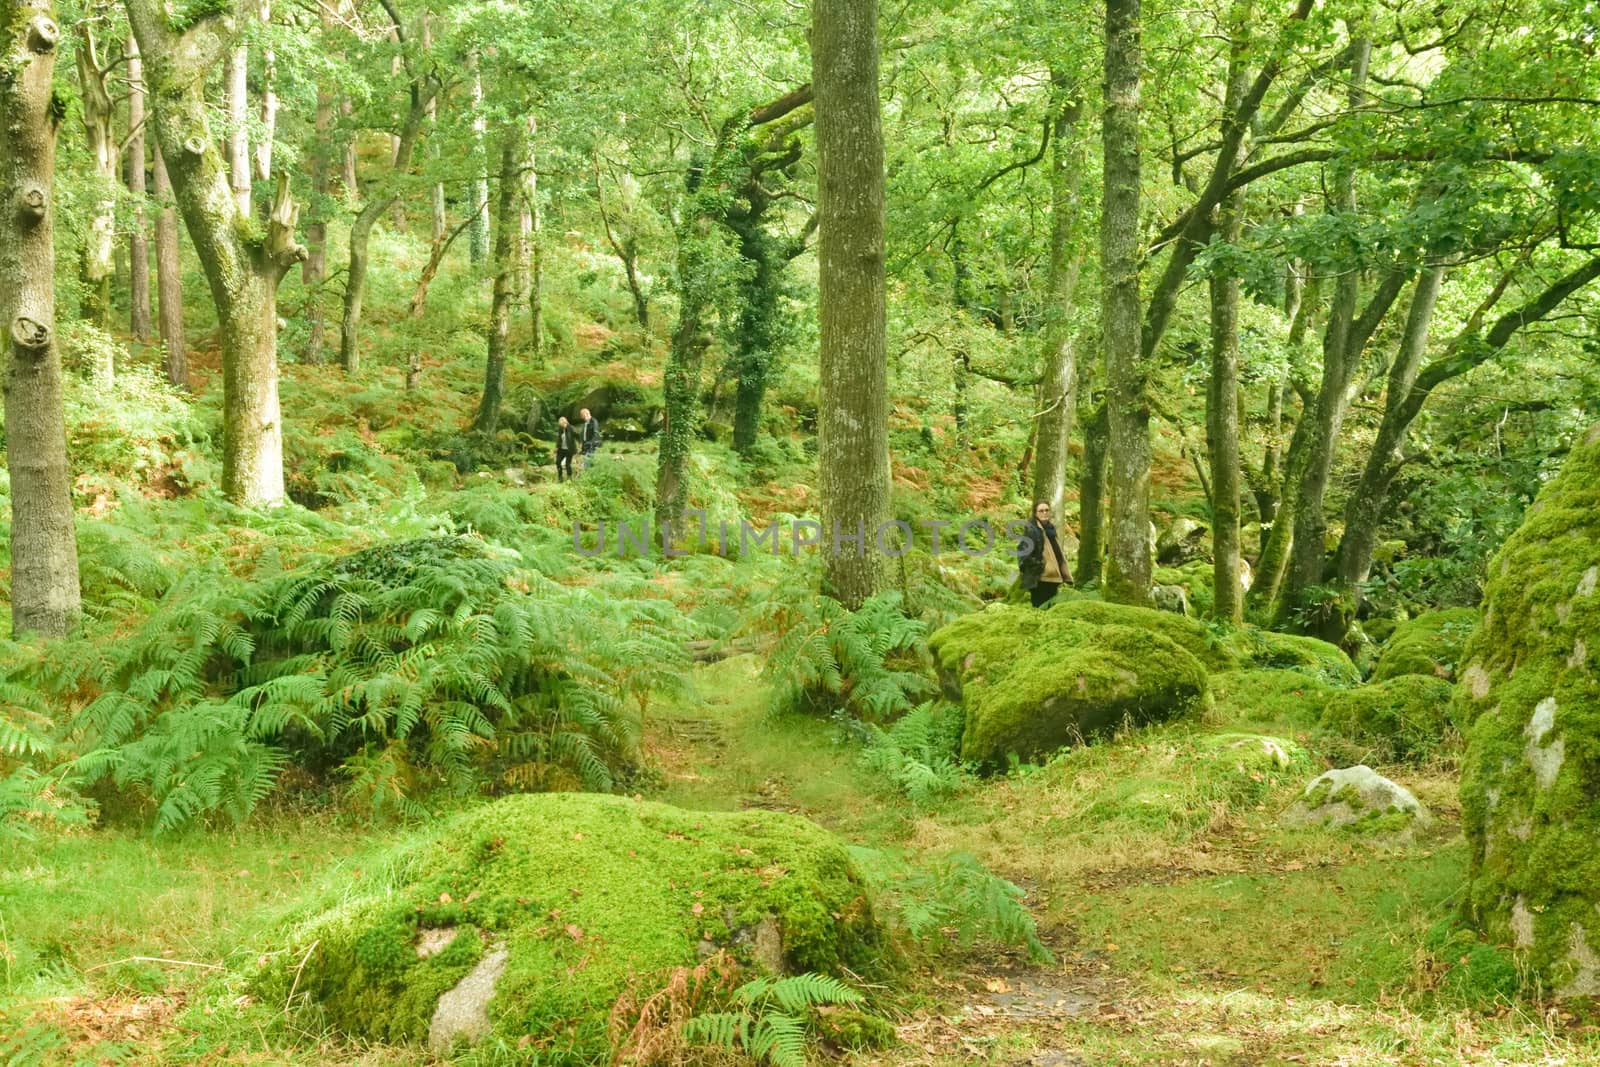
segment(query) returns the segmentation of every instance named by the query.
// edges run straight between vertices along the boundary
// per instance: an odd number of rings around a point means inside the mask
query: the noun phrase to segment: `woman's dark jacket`
[[[1053,523],[1045,522],[1042,529],[1037,520],[1031,520],[1026,524],[1025,537],[1030,544],[1028,551],[1019,556],[1018,563],[1022,589],[1029,590],[1036,588],[1044,571],[1044,548],[1047,543],[1056,554],[1061,574],[1066,581],[1070,581],[1070,571],[1067,564],[1066,553],[1061,549]]]
[[[565,427],[558,427],[556,443],[557,452],[568,453],[576,452],[576,438],[573,427],[569,425]]]

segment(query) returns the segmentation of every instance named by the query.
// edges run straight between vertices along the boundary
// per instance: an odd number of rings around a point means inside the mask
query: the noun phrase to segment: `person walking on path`
[[[1073,584],[1065,553],[1061,548],[1055,527],[1051,520],[1051,508],[1047,502],[1037,502],[1025,530],[1024,540],[1019,546],[1018,568],[1022,587],[1030,592],[1032,606],[1043,607],[1053,598],[1062,584]]]
[[[580,410],[580,418],[581,470],[586,471],[592,466],[594,456],[602,441],[599,421],[592,416],[589,409],[585,408]]]
[[[576,432],[564,415],[558,419],[555,449],[558,482],[573,478],[572,462],[573,456],[577,452],[578,440]]]

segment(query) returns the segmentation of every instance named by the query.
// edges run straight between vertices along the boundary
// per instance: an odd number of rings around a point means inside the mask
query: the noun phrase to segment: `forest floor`
[[[803,813],[858,844],[911,857],[966,851],[1021,887],[1055,962],[1032,964],[1019,952],[990,946],[948,951],[916,966],[907,991],[890,995],[901,1044],[850,1060],[860,1065],[1332,1064],[1600,1064],[1600,1033],[1554,1011],[1545,1014],[1472,999],[1435,933],[1448,926],[1466,863],[1449,775],[1412,771],[1405,780],[1439,816],[1426,840],[1386,849],[1324,832],[1280,829],[1275,816],[1290,796],[1280,789],[1239,803],[1189,773],[1197,743],[1216,733],[1294,736],[1284,724],[1240,724],[1221,709],[1203,723],[1149,730],[964,790],[920,812],[876,782],[860,766],[858,750],[825,721],[772,717],[755,658],[741,656],[698,668],[696,694],[651,711],[645,736],[658,798],[696,809],[772,808]],[[202,1062],[395,1064],[428,1062],[419,1051],[232,1032],[207,1020],[206,983],[219,967],[240,962],[272,915],[318,883],[356,876],[364,859],[393,839],[350,822],[281,816],[233,833],[195,832],[157,842],[138,830],[42,838],[0,857],[0,990],[0,1059],[15,1063]]]

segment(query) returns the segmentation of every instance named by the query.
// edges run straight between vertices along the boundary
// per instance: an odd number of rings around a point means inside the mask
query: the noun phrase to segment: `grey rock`
[[[428,1043],[434,1053],[445,1053],[459,1036],[471,1044],[487,1036],[492,1027],[487,1008],[499,979],[505,970],[509,955],[504,942],[492,946],[475,967],[450,990],[440,997],[430,1024]]]
[[[1407,828],[1400,836],[1407,838],[1419,827],[1431,823],[1431,815],[1409,790],[1364,765],[1328,771],[1310,782],[1300,797],[1284,814],[1284,821],[1292,825],[1320,825],[1337,828],[1351,826],[1366,818],[1398,812],[1411,816]]]

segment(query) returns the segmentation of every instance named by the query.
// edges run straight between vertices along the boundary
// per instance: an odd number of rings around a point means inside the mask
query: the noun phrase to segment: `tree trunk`
[[[16,198],[0,216],[0,323],[4,323],[7,354],[3,381],[6,459],[11,478],[10,593],[13,633],[61,636],[68,632],[80,614],[80,590],[62,398],[62,373],[54,335],[53,179],[57,113],[51,85],[60,31],[45,0],[0,0],[0,26],[5,27],[5,76],[0,85],[0,186]]]
[[[1105,519],[1105,481],[1109,440],[1109,424],[1106,404],[1101,402],[1083,423],[1084,433],[1084,458],[1080,482],[1079,551],[1075,576],[1080,588],[1098,585],[1102,581]]]
[[[471,155],[474,171],[469,184],[469,209],[472,213],[469,231],[469,249],[470,261],[473,266],[481,264],[488,254],[489,237],[487,207],[489,193],[487,175],[486,121],[483,111],[483,93],[478,54],[473,52],[468,59],[471,76],[470,91],[472,122],[472,142]]]
[[[309,333],[305,357],[307,363],[320,364],[324,361],[325,327],[321,289],[326,276],[327,215],[331,209],[331,185],[330,176],[333,146],[331,139],[334,102],[334,94],[325,86],[318,86],[314,117],[314,137],[311,155],[311,220],[306,224],[307,256],[302,266],[302,282],[306,292],[306,311]]]
[[[250,218],[252,194],[248,132],[248,48],[242,44],[237,44],[228,50],[223,60],[223,79],[227,125],[226,141],[228,170],[232,192],[237,204],[240,218]]]
[[[1315,405],[1302,416],[1315,427],[1309,439],[1305,466],[1296,489],[1293,542],[1278,612],[1280,619],[1300,608],[1304,591],[1322,581],[1326,558],[1324,496],[1346,408],[1346,394],[1359,354],[1351,350],[1361,273],[1353,268],[1342,271],[1337,279],[1324,335],[1322,380]],[[1351,109],[1359,107],[1365,98],[1365,84],[1371,50],[1370,40],[1353,42],[1348,95]],[[1335,211],[1352,215],[1356,208],[1354,167],[1342,163],[1334,179]]]
[[[889,516],[890,496],[886,344],[885,224],[885,177],[878,74],[878,0],[815,0],[813,15],[812,57],[818,161],[820,368],[819,447],[824,589],[852,611],[878,590],[882,571],[873,540]]]
[[[434,99],[438,85],[431,74],[414,78],[409,86],[409,107],[399,135],[390,173],[370,192],[370,199],[352,223],[349,239],[349,258],[341,323],[340,358],[346,374],[356,375],[360,368],[359,336],[369,262],[368,250],[371,230],[384,211],[399,199],[416,143],[426,123],[428,103]],[[403,38],[403,33],[398,25],[394,32]]]
[[[1370,505],[1376,517],[1351,519],[1340,554],[1340,573],[1363,581],[1370,567],[1377,525],[1392,482],[1403,462],[1397,455],[1409,429],[1433,390],[1444,382],[1469,372],[1501,350],[1520,329],[1549,315],[1562,301],[1600,276],[1600,256],[1596,256],[1550,284],[1528,301],[1500,317],[1490,329],[1480,333],[1482,317],[1502,295],[1512,276],[1506,275],[1445,352],[1419,373],[1412,367],[1408,377],[1395,375],[1406,361],[1404,352],[1392,369],[1383,420],[1352,506]],[[1415,301],[1403,345],[1425,347],[1425,337],[1413,337],[1413,331],[1426,332],[1426,321],[1413,321],[1419,313]],[[1418,286],[1417,299],[1423,298],[1426,274]]]
[[[686,505],[685,468],[701,423],[700,388],[704,354],[709,342],[705,320],[712,306],[712,284],[709,257],[715,254],[711,219],[699,209],[699,173],[693,168],[688,175],[686,205],[678,228],[676,261],[679,287],[679,318],[672,335],[663,380],[664,424],[660,438],[656,490],[656,535],[667,548],[669,524],[679,522]]]
[[[142,65],[135,40],[130,37],[126,47],[130,88],[128,117],[129,133],[125,166],[128,186],[133,202],[133,218],[129,236],[130,330],[135,339],[142,343],[148,342],[152,334],[152,314],[150,296],[149,259],[146,207],[146,171],[147,159],[144,130],[146,115]]]
[[[1218,266],[1209,280],[1211,307],[1211,367],[1207,395],[1207,428],[1212,507],[1214,618],[1237,625],[1243,624],[1243,591],[1240,584],[1240,478],[1238,376],[1238,313],[1240,281],[1236,271]],[[1218,228],[1223,241],[1236,242],[1240,227],[1242,197],[1237,194],[1224,202],[1224,216]]]
[[[514,122],[506,133],[501,155],[498,198],[494,240],[495,270],[484,391],[474,425],[475,430],[491,434],[496,431],[503,394],[504,371],[508,346],[510,313],[515,294],[516,246],[520,226],[519,189],[526,142]]]
[[[342,150],[343,183],[343,193],[345,201],[350,204],[358,203],[360,194],[354,131],[350,130],[346,135]],[[348,121],[353,115],[353,101],[346,95],[340,102],[340,115]]]
[[[442,183],[436,181],[430,188],[431,226],[431,243],[436,247],[444,240],[448,231],[445,191]],[[437,129],[438,94],[433,94],[428,101],[426,111],[426,120],[429,133],[429,154],[436,172],[441,156],[439,141],[430,135]],[[432,14],[424,11],[420,24],[421,41],[424,52],[431,52],[433,47]]]
[[[1207,440],[1210,475],[1207,496],[1212,507],[1214,618],[1237,626],[1243,623],[1240,553],[1241,467],[1239,441],[1239,355],[1238,324],[1240,281],[1236,267],[1224,260],[1215,265],[1209,280],[1211,364],[1206,403]],[[1239,123],[1239,111],[1248,88],[1248,77],[1243,65],[1243,39],[1248,19],[1248,5],[1240,5],[1232,29],[1234,34],[1224,106],[1226,126]],[[1243,191],[1236,191],[1219,202],[1215,230],[1222,243],[1236,244],[1242,225]],[[1248,138],[1241,137],[1230,170],[1236,168],[1246,155]]]
[[[82,117],[94,179],[91,215],[82,250],[83,318],[108,331],[111,326],[111,287],[114,270],[115,192],[118,181],[118,147],[113,125],[114,108],[107,84],[107,68],[103,67],[90,21],[78,23],[80,42],[76,59],[82,97]],[[110,366],[94,368],[103,385],[114,372]]]
[[[1443,284],[1447,266],[1441,262],[1425,269],[1417,280],[1400,346],[1388,377],[1385,414],[1357,490],[1347,502],[1345,531],[1341,539],[1337,571],[1339,579],[1350,588],[1368,579],[1379,524],[1386,504],[1391,465],[1403,431],[1390,416],[1390,409],[1397,407],[1409,393],[1425,358],[1429,325]]]
[[[179,250],[179,229],[170,180],[158,140],[154,143],[154,195],[158,205],[156,221],[156,260],[158,303],[158,326],[165,353],[164,364],[168,381],[182,390],[189,390],[186,356],[186,343],[183,330],[181,262]]]
[[[1084,257],[1077,235],[1081,220],[1080,186],[1085,166],[1076,128],[1082,113],[1082,101],[1061,99],[1054,123],[1051,163],[1051,245],[1047,285],[1050,296],[1046,310],[1044,368],[1041,375],[1036,418],[1033,500],[1050,503],[1053,515],[1062,516],[1069,446],[1076,407],[1077,358],[1071,324],[1076,290]],[[1064,76],[1054,71],[1051,76],[1059,94],[1065,92]]]
[[[279,175],[277,193],[259,239],[246,239],[256,226],[245,216],[229,182],[227,162],[212,142],[203,74],[235,49],[236,28],[226,14],[203,16],[181,34],[171,29],[164,8],[154,0],[125,0],[130,21],[150,72],[156,133],[178,203],[210,287],[219,322],[223,371],[223,491],[230,500],[247,507],[274,507],[284,500],[281,415],[278,401],[276,347],[276,299],[278,283],[289,266],[305,257],[305,250],[292,239],[298,211],[290,197],[287,176]]]
[[[530,147],[528,174],[524,191],[531,224],[530,241],[530,280],[528,297],[531,337],[531,360],[534,367],[542,369],[544,365],[543,284],[543,220],[540,206],[534,150]]]
[[[1111,478],[1111,513],[1106,596],[1110,601],[1141,605],[1149,604],[1152,564],[1148,534],[1151,451],[1147,389],[1149,368],[1143,354],[1140,313],[1141,236],[1139,226],[1140,182],[1139,123],[1141,85],[1140,0],[1106,0],[1105,73],[1101,255],[1103,274],[1102,320],[1108,382],[1107,397]]]

